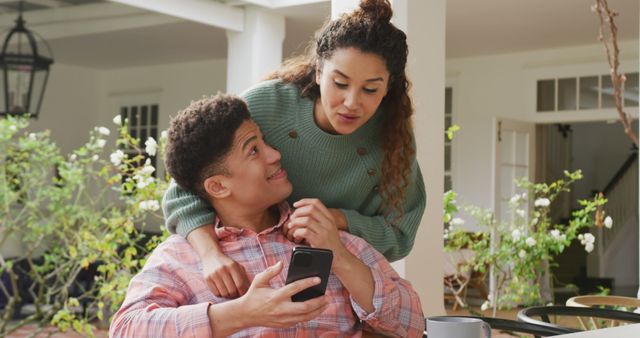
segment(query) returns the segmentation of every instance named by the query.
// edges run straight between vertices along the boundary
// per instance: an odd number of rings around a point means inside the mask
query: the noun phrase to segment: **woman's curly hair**
[[[270,79],[278,78],[299,87],[303,96],[314,100],[320,96],[320,89],[315,80],[316,69],[322,66],[323,61],[331,58],[335,51],[344,48],[355,48],[363,52],[375,54],[383,59],[390,75],[388,91],[381,104],[385,117],[384,127],[381,131],[381,137],[384,153],[384,158],[381,166],[382,176],[380,191],[382,196],[385,219],[392,224],[404,215],[403,204],[406,197],[406,190],[410,182],[411,165],[415,152],[412,122],[413,106],[409,95],[410,83],[406,76],[405,69],[408,53],[408,48],[405,33],[396,27],[390,21],[393,13],[389,0],[362,0],[356,10],[350,13],[343,14],[337,19],[328,22],[316,33],[316,37],[309,46],[305,55],[287,60],[279,70],[269,76]],[[396,217],[388,218],[393,213]]]

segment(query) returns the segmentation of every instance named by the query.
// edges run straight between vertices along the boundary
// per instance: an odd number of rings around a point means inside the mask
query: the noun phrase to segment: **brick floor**
[[[45,330],[36,336],[36,338],[43,338],[47,337],[56,338],[83,338],[83,336],[71,330],[64,332],[57,332],[50,336],[48,336],[48,333],[57,331],[57,329],[52,327]],[[10,338],[23,338],[30,337],[37,328],[35,324],[31,325],[27,325],[19,329],[6,337]],[[108,337],[108,332],[105,330],[101,330],[94,333],[97,338],[104,338]]]

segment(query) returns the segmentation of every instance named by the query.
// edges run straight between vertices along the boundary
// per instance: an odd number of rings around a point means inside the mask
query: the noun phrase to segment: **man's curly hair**
[[[209,201],[209,197],[202,184],[208,177],[225,172],[222,163],[231,149],[236,131],[243,122],[250,119],[250,114],[246,103],[238,97],[218,93],[217,95],[191,102],[191,104],[175,116],[170,123],[165,151],[165,166],[167,171],[182,188],[199,196]]]

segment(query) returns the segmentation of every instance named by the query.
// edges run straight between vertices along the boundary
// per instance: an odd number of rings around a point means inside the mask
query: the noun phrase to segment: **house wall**
[[[62,64],[54,64],[51,69],[39,117],[30,124],[29,131],[35,131],[50,130],[52,139],[60,146],[62,153],[67,153],[83,145],[88,139],[89,129],[96,125],[102,104],[102,98],[100,94],[102,90],[101,72],[93,69]]]
[[[471,204],[487,208],[492,207],[493,202],[493,146],[492,142],[493,119],[497,117],[539,123],[550,123],[604,120],[615,119],[617,115],[614,110],[601,110],[585,112],[535,113],[536,79],[563,76],[573,76],[599,74],[606,74],[608,70],[602,45],[593,45],[553,49],[529,52],[447,60],[447,84],[453,88],[453,121],[462,128],[454,137],[452,159],[453,189],[459,193],[458,201],[464,204]],[[638,41],[621,42],[621,71],[638,71]],[[637,115],[637,108],[629,109],[629,113]]]
[[[205,61],[154,66],[120,69],[104,72],[103,87],[101,94],[105,101],[98,120],[102,125],[113,126],[112,118],[119,113],[121,105],[159,103],[159,129],[164,130],[168,128],[170,118],[180,110],[184,108],[193,100],[225,90],[226,84],[226,60],[211,60]],[[163,168],[163,163],[158,163],[159,168]]]

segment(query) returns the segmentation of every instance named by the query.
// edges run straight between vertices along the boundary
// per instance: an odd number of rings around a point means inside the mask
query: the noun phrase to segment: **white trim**
[[[144,9],[150,11],[181,18],[187,20],[225,29],[240,32],[244,30],[244,10],[236,7],[226,5],[218,2],[202,0],[108,0],[110,1]]]

